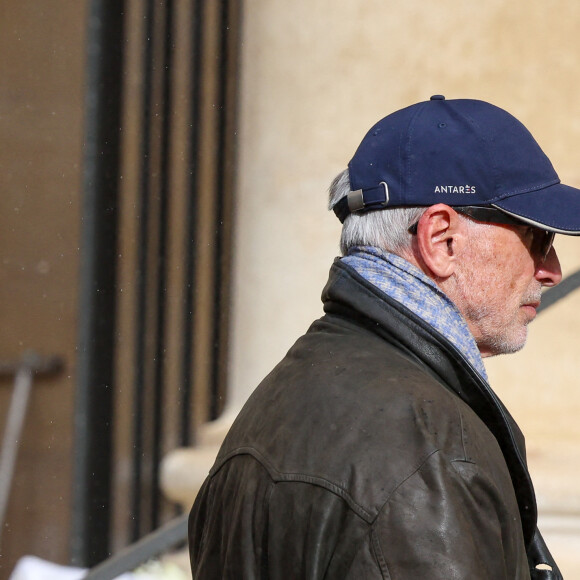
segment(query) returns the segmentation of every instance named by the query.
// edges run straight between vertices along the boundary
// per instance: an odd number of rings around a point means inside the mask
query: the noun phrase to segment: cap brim
[[[580,235],[580,189],[562,184],[556,184],[543,189],[517,195],[492,203],[492,205],[499,208],[523,221],[553,232],[569,235]]]

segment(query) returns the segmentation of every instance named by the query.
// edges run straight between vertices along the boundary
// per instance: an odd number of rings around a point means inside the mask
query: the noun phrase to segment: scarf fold
[[[455,305],[438,287],[435,283],[409,262],[402,258],[374,247],[361,246],[352,248],[347,255],[342,258],[343,262],[353,268],[364,278],[384,293],[403,305],[426,322],[440,334],[452,343],[487,383],[487,374],[478,348],[465,320]]]

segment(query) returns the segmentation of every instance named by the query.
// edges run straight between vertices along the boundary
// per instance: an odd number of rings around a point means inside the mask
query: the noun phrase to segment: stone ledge
[[[233,413],[226,413],[217,420],[201,426],[198,432],[197,445],[193,447],[176,449],[170,452],[163,458],[161,466],[161,488],[167,498],[181,505],[184,510],[190,510],[197,494],[214,462],[222,442],[230,428],[235,416]]]
[[[219,446],[205,446],[193,448],[182,448],[174,450],[164,457],[161,467],[161,488],[164,494],[168,499],[181,505],[185,511],[190,509],[212,465],[219,450]]]

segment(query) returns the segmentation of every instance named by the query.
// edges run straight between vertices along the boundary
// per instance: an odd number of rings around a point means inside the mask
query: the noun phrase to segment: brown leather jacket
[[[323,294],[325,312],[257,388],[237,418],[194,505],[190,517],[190,552],[194,579],[314,579],[545,580],[561,578],[536,529],[536,501],[525,463],[523,437],[504,406],[459,352],[443,337],[398,303],[392,301],[347,266],[337,260]],[[543,560],[553,566],[553,571],[534,569]]]

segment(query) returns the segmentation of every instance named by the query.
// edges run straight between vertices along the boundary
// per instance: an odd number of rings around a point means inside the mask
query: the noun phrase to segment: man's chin
[[[527,327],[523,326],[521,334],[517,337],[497,337],[485,345],[478,345],[483,357],[491,357],[506,354],[512,354],[522,350],[526,343],[527,339]],[[526,325],[532,321],[530,320]]]

